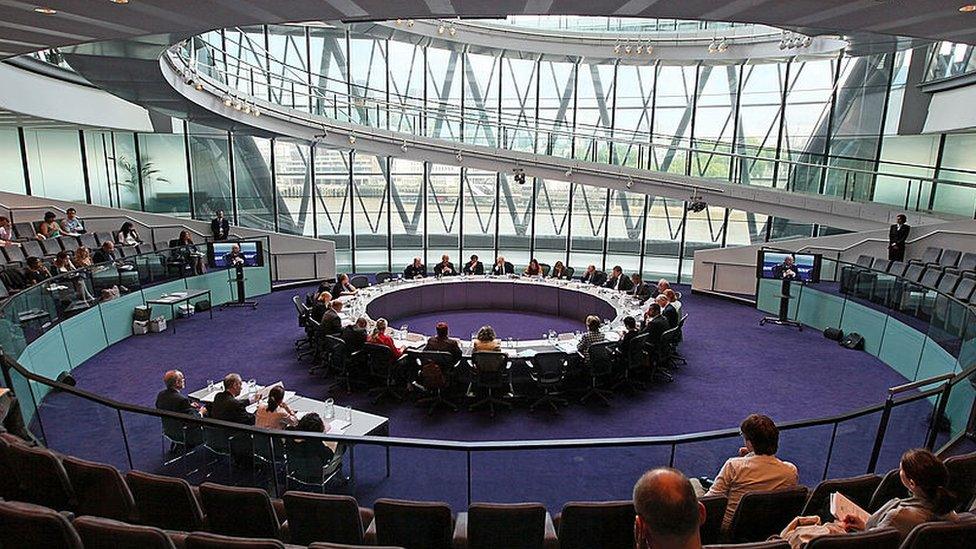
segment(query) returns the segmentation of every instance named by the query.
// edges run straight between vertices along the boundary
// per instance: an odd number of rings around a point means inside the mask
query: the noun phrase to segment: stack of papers
[[[563,341],[556,344],[556,347],[561,351],[565,353],[571,354],[576,353],[577,349],[577,343],[574,341]]]
[[[870,519],[870,514],[839,492],[833,492],[830,497],[830,511],[833,516],[839,520],[843,520],[848,515],[857,517],[865,523]]]

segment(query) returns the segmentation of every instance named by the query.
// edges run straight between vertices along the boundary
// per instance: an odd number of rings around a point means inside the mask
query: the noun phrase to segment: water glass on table
[[[334,399],[329,398],[324,401],[325,407],[324,411],[325,415],[325,419],[330,419],[334,418],[335,414],[334,405]]]

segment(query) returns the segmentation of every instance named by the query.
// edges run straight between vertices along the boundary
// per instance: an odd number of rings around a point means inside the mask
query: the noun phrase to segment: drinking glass
[[[335,413],[334,408],[334,399],[329,398],[324,401],[325,407],[325,418],[330,419],[334,418]]]
[[[208,393],[212,393],[214,390],[214,380],[210,379],[208,379],[208,390],[207,388]]]

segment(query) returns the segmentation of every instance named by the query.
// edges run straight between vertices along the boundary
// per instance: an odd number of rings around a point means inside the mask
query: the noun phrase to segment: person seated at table
[[[461,272],[465,275],[484,275],[484,266],[477,255],[472,255],[469,262],[465,264]]]
[[[138,233],[135,229],[133,223],[127,221],[122,224],[117,236],[117,242],[123,246],[135,246],[143,242],[142,241]]]
[[[562,261],[556,261],[549,273],[548,278],[559,279],[568,279],[568,271]]]
[[[454,265],[450,260],[449,256],[446,254],[442,255],[441,262],[435,265],[433,270],[434,276],[452,276],[457,274]]]
[[[332,294],[328,291],[321,291],[316,296],[315,301],[309,312],[309,317],[313,319],[321,324],[325,312],[330,308],[330,304],[332,300]]]
[[[497,275],[514,274],[514,265],[506,260],[504,256],[498,256],[491,270],[491,275]]]
[[[161,410],[198,417],[206,416],[206,408],[200,404],[191,400],[181,392],[185,387],[185,378],[182,372],[178,370],[168,370],[163,377],[165,388],[158,393],[155,400],[155,408]],[[202,443],[202,432],[197,428],[193,428],[187,423],[185,429],[184,442],[189,449]],[[171,428],[173,433],[184,428],[183,424],[171,424]],[[171,420],[162,418],[164,425]]]
[[[270,389],[266,401],[258,404],[255,414],[255,426],[260,428],[271,429],[284,429],[298,423],[298,419],[292,409],[284,402],[285,390],[282,385],[276,385]]]
[[[53,263],[54,270],[59,274],[66,273],[76,270],[76,268],[66,251],[58,252]]]
[[[40,258],[32,256],[27,258],[26,262],[26,266],[23,274],[28,286],[38,284],[52,277],[51,274],[43,264]]]
[[[670,289],[670,284],[666,279],[662,278],[657,282],[656,287],[657,293],[653,296],[655,297],[659,294],[663,293],[665,290]]]
[[[613,267],[611,274],[607,281],[604,283],[604,287],[626,292],[633,288],[630,278],[623,274],[622,267],[618,265]]]
[[[347,274],[342,273],[337,276],[335,284],[332,286],[331,291],[332,296],[337,297],[344,295],[353,295],[357,293],[358,289],[352,285]]]
[[[676,327],[680,319],[680,316],[675,307],[671,303],[664,293],[660,293],[655,299],[656,303],[660,306],[662,315],[668,321],[670,329]]]
[[[323,314],[320,324],[320,336],[335,335],[340,335],[342,331],[342,322],[340,314],[343,308],[343,302],[335,299],[329,303],[329,307]]]
[[[66,218],[61,223],[62,233],[71,236],[78,236],[86,232],[83,222],[77,215],[75,208],[68,208],[66,211]]]
[[[678,298],[677,294],[674,290],[669,288],[662,293],[668,299],[670,306],[674,308],[676,312],[680,314],[682,304]]]
[[[300,454],[301,458],[319,463],[323,466],[332,460],[338,443],[327,441],[320,441],[313,439],[295,439],[291,441],[293,452]],[[310,412],[299,419],[296,425],[288,429],[289,431],[319,433],[327,433],[332,426],[324,422],[318,413]]]
[[[255,421],[255,416],[247,411],[247,407],[256,399],[256,394],[240,397],[243,386],[241,376],[235,372],[225,375],[223,382],[224,390],[216,394],[212,405],[208,408],[210,418],[219,420],[248,425],[253,425]]]
[[[597,271],[595,265],[590,264],[587,268],[580,280],[584,283],[598,285],[602,285],[605,281],[605,274]]]
[[[391,363],[399,359],[404,354],[404,347],[397,347],[392,337],[386,333],[388,326],[386,319],[380,317],[376,322],[373,330],[369,337],[368,342],[386,346],[391,350]]]
[[[542,270],[536,258],[532,258],[529,263],[523,271],[523,275],[533,277],[542,276]]]
[[[366,317],[359,317],[354,324],[347,326],[342,330],[341,337],[345,343],[345,349],[347,353],[355,352],[360,350],[364,347],[368,337],[367,332],[368,321]]]
[[[184,230],[179,233],[177,241],[179,247],[176,251],[177,259],[192,270],[194,274],[203,274],[206,270],[204,263],[204,256],[193,242],[192,237],[189,231]]]
[[[501,350],[501,341],[498,339],[494,330],[490,325],[485,325],[479,329],[475,340],[473,343],[473,352],[497,352]]]
[[[90,250],[85,246],[81,246],[75,250],[73,261],[74,265],[78,268],[90,267],[94,264],[92,258]]]
[[[643,281],[641,275],[637,273],[632,273],[631,278],[632,288],[627,292],[642,304],[646,302],[651,297],[652,289],[650,285]]]
[[[582,336],[577,346],[577,350],[583,357],[586,363],[590,362],[589,347],[595,343],[606,341],[605,334],[600,331],[602,324],[601,319],[595,315],[590,315],[585,318],[585,323],[587,330]]]
[[[0,216],[0,246],[6,247],[9,246],[21,246],[20,242],[15,242],[12,228],[9,219],[5,216]]]
[[[449,337],[449,328],[447,323],[443,322],[439,322],[436,326],[436,335],[429,338],[424,348],[425,351],[440,351],[449,353],[454,361],[460,360],[462,352],[458,341]]]
[[[110,241],[105,241],[93,255],[93,259],[95,263],[104,263],[116,261],[119,259],[118,253],[116,252],[114,243]]]
[[[420,257],[415,257],[411,263],[404,270],[403,277],[406,279],[425,278],[427,274],[426,266],[421,261]]]
[[[657,301],[652,301],[649,305],[644,317],[642,332],[648,333],[647,345],[653,347],[660,344],[663,333],[668,330],[670,326],[667,319],[661,315],[661,307]]]
[[[625,330],[620,341],[620,347],[622,350],[626,350],[631,341],[641,333],[637,325],[636,319],[632,316],[626,316],[623,320]]]
[[[36,236],[37,240],[41,240],[57,238],[61,236],[61,230],[60,226],[56,221],[56,215],[52,212],[49,211],[44,214],[44,220],[40,223],[39,230]]]

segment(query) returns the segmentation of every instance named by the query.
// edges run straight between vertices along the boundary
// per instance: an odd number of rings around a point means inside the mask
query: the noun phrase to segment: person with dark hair
[[[40,258],[32,256],[27,258],[26,263],[26,267],[23,274],[28,286],[38,284],[50,278],[51,274],[43,264]]]
[[[352,353],[364,348],[368,336],[367,331],[368,321],[366,317],[359,317],[354,324],[344,327],[341,333],[341,337],[345,344],[345,349],[346,353]]]
[[[501,350],[501,341],[497,337],[493,327],[489,325],[485,325],[480,328],[473,343],[473,352],[497,352]]]
[[[640,334],[640,332],[637,326],[636,319],[632,316],[626,316],[623,320],[625,330],[620,341],[620,349],[627,349],[630,341]]]
[[[568,278],[568,271],[562,261],[556,261],[553,266],[548,276],[549,278],[558,279],[564,279]]]
[[[662,310],[660,305],[656,301],[650,303],[645,314],[642,331],[648,333],[647,345],[651,346],[655,346],[659,344],[662,338],[663,333],[670,328],[668,320],[661,314]]]
[[[61,236],[61,230],[60,226],[56,221],[56,214],[49,211],[44,214],[44,221],[40,224],[37,238],[40,240],[57,238]]]
[[[332,335],[341,335],[342,329],[342,324],[341,313],[343,306],[343,302],[335,299],[329,303],[329,307],[324,312],[320,320],[320,324],[321,336]]]
[[[535,277],[542,275],[542,270],[540,264],[536,258],[532,258],[529,263],[524,270],[523,273],[524,276]]]
[[[469,262],[465,264],[461,271],[465,275],[484,275],[484,265],[479,259],[477,255],[472,255]]]
[[[585,323],[587,330],[582,336],[577,346],[577,351],[582,354],[584,361],[588,364],[590,360],[589,353],[589,347],[595,343],[602,342],[606,340],[604,333],[600,331],[602,323],[601,319],[595,315],[590,315],[585,318]]]
[[[632,289],[632,283],[630,278],[623,274],[622,267],[618,265],[613,267],[610,277],[603,283],[604,287],[626,292]]]
[[[22,245],[18,242],[14,242],[14,237],[13,230],[9,220],[6,216],[0,216],[0,246],[4,247],[9,246],[15,246],[19,247]]]
[[[192,270],[194,274],[202,274],[206,271],[203,259],[204,256],[193,242],[190,232],[186,230],[182,230],[179,234],[178,239],[178,248],[175,252],[177,259],[187,266],[188,270]]]
[[[648,300],[651,296],[652,292],[650,285],[643,281],[641,275],[637,273],[633,273],[631,276],[631,289],[627,292],[642,304]]]
[[[229,221],[224,216],[223,210],[219,210],[216,213],[216,217],[211,222],[211,232],[215,241],[227,240],[229,233]]]
[[[289,452],[289,459],[296,458],[308,462],[324,465],[332,459],[336,447],[336,443],[311,439],[293,439],[288,442]],[[291,431],[317,433],[325,433],[329,431],[331,426],[323,421],[319,414],[312,412],[301,417],[293,427],[287,429]]]
[[[78,216],[75,208],[68,208],[66,211],[66,217],[61,223],[62,233],[71,236],[76,236],[86,233],[83,222]]]
[[[298,423],[296,415],[284,401],[285,395],[284,386],[279,384],[272,387],[269,391],[266,402],[259,404],[255,412],[255,426],[267,429],[283,429]]]
[[[705,519],[705,508],[698,500],[691,482],[678,470],[666,467],[660,467],[647,472],[636,483],[633,492],[633,503],[636,514],[634,528],[635,546],[639,549],[698,549],[702,547],[700,537],[700,527]]]
[[[439,322],[436,326],[436,335],[429,338],[424,348],[425,351],[437,351],[448,352],[455,361],[460,360],[462,352],[458,341],[449,337],[449,326],[444,322]]]
[[[727,460],[705,495],[719,495],[727,497],[727,504],[722,527],[723,531],[727,530],[741,498],[746,492],[790,488],[798,485],[798,473],[795,465],[781,460],[775,456],[778,449],[778,429],[772,419],[762,414],[752,414],[742,421],[740,429],[745,445],[739,451],[739,456]],[[704,491],[699,483],[696,487],[696,492],[700,493]]]
[[[142,241],[132,222],[127,221],[122,224],[117,236],[117,243],[123,246],[135,246],[143,242]]]
[[[347,274],[342,273],[337,275],[335,284],[332,286],[331,291],[332,296],[337,297],[344,295],[353,295],[357,293],[357,288],[352,285]]]
[[[433,270],[434,276],[452,276],[457,274],[454,265],[446,253],[442,257],[441,262],[435,265]]]
[[[907,239],[910,233],[911,228],[907,223],[907,217],[903,214],[896,215],[896,223],[891,225],[889,229],[889,234],[888,257],[889,261],[903,261],[904,259]]]

